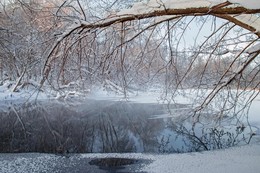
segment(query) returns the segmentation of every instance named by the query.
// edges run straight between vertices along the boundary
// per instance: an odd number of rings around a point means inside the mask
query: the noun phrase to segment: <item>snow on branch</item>
[[[260,19],[252,15],[253,14],[260,13],[260,7],[256,9],[249,9],[237,4],[233,4],[227,1],[225,2],[216,2],[205,0],[198,0],[194,1],[188,0],[165,0],[167,1],[159,0],[151,0],[147,3],[139,2],[134,4],[132,8],[123,10],[118,12],[116,16],[97,21],[93,23],[89,23],[82,21],[81,25],[83,28],[87,28],[91,29],[108,27],[111,25],[118,23],[122,23],[128,21],[139,20],[149,18],[154,18],[160,16],[188,16],[196,16],[211,15],[223,18],[228,20],[248,30],[253,32],[260,37],[259,24]],[[248,21],[249,17],[252,20]]]
[[[134,4],[132,8],[128,9],[125,9],[119,12],[118,15],[130,15],[130,14],[134,15],[139,14],[150,13],[154,11],[166,10],[173,9],[182,9],[193,8],[206,7],[210,7],[212,3],[206,0],[198,0],[194,1],[182,0],[151,0],[146,3],[142,2],[138,2]]]
[[[258,16],[252,15],[260,12],[260,3],[253,0],[246,0],[248,1],[240,0],[232,0],[228,1],[218,0],[198,0],[194,1],[188,0],[151,0],[146,3],[140,2],[134,4],[132,8],[123,10],[118,13],[118,15],[125,16],[134,16],[136,19],[140,19],[140,15],[144,15],[148,18],[149,17],[161,16],[166,15],[179,15],[190,16],[209,15],[213,15],[230,21],[250,31],[255,33],[260,38],[260,20]]]
[[[151,0],[147,2],[149,3],[139,2],[135,3],[130,9],[125,9],[110,17],[96,21],[92,23],[84,21],[77,21],[74,23],[78,23],[76,27],[70,27],[62,36],[63,38],[71,33],[72,30],[79,27],[92,29],[101,28],[107,27],[114,24],[128,21],[144,19],[148,18],[152,18],[160,16],[167,16],[171,15],[172,18],[175,15],[188,16],[192,16],[215,15],[230,15],[249,14],[253,14],[260,13],[260,7],[255,9],[251,9],[245,8],[240,5],[235,5],[227,1],[223,2],[220,0],[198,0],[194,1],[188,0]]]
[[[147,3],[139,2],[134,4],[132,8],[123,10],[117,13],[117,15],[110,17],[91,23],[84,21],[75,21],[76,25],[68,28],[57,41],[55,45],[56,45],[73,32],[77,29],[81,28],[90,29],[94,29],[108,27],[114,24],[128,21],[139,20],[148,18],[152,18],[160,16],[170,16],[170,18],[176,16],[195,16],[212,15],[216,16],[223,15],[227,15],[234,18],[242,22],[247,22],[247,24],[253,27],[259,27],[259,19],[251,14],[260,13],[260,6],[256,9],[248,9],[237,5],[233,5],[228,2],[221,3],[220,4],[221,0],[204,0],[198,0],[194,1],[188,0],[151,0]],[[246,20],[250,18],[250,23]],[[246,15],[250,14],[251,18]]]
[[[196,8],[200,8],[204,7],[209,8],[217,7],[221,4],[225,4],[230,5],[234,4],[233,7],[243,7],[247,9],[260,9],[260,4],[255,1],[257,0],[246,0],[248,1],[242,0],[231,0],[227,1],[223,0],[195,0],[197,1],[189,0],[150,0],[147,2],[138,2],[133,5],[131,9],[125,9],[119,12],[118,15],[130,15],[130,14],[134,15],[139,14],[150,13],[154,11],[166,10],[173,9],[183,9]]]
[[[216,0],[198,0],[194,1],[188,0],[151,0],[147,3],[139,2],[134,4],[132,8],[123,10],[116,15],[112,17],[108,17],[104,19],[91,23],[82,20],[78,20],[75,22],[76,24],[67,29],[59,38],[52,47],[50,51],[47,55],[43,71],[43,76],[39,86],[42,86],[45,81],[48,77],[50,69],[50,63],[55,50],[61,42],[75,31],[79,29],[83,29],[94,30],[100,28],[105,28],[118,23],[123,23],[129,21],[145,19],[150,18],[156,18],[162,16],[170,16],[170,18],[180,18],[184,16],[198,16],[211,15],[225,19],[238,25],[254,33],[260,38],[260,19],[253,14],[260,13],[260,4],[256,5],[254,9],[248,8],[252,6],[246,2],[252,2],[252,0],[248,0],[243,3],[237,0],[228,1]]]

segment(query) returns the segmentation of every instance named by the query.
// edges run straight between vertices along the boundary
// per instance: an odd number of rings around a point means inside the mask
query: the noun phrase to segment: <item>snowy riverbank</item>
[[[100,169],[96,166],[88,164],[90,160],[98,158],[125,158],[150,160],[152,162],[148,163],[138,164],[126,166],[126,168],[121,170],[121,172],[137,172],[158,173],[162,172],[167,173],[209,173],[207,172],[216,173],[222,172],[225,173],[237,172],[235,173],[256,173],[260,168],[260,146],[259,142],[254,144],[245,146],[229,148],[224,150],[208,151],[197,153],[173,154],[161,155],[128,153],[126,154],[82,154],[72,155],[69,157],[58,156],[53,154],[40,154],[36,153],[16,154],[0,154],[0,173],[36,173],[51,172],[55,173],[90,172],[106,172]]]

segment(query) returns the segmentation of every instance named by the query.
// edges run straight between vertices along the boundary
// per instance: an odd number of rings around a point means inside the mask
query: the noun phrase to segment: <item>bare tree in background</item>
[[[10,80],[10,88],[15,92],[22,88],[29,86],[37,87],[37,82],[41,73],[42,57],[48,44],[52,44],[51,37],[55,29],[60,29],[60,25],[53,13],[54,7],[52,3],[41,4],[39,0],[25,2],[17,0],[11,2],[7,1],[1,4],[1,22],[0,24],[3,29],[1,32],[1,44],[0,48],[1,60],[1,81]]]

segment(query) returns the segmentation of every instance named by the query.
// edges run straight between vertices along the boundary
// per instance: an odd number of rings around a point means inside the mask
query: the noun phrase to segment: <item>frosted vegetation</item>
[[[75,0],[68,1],[54,0],[41,1],[37,0],[14,0],[0,2],[0,77],[1,121],[12,124],[14,129],[18,131],[17,138],[24,142],[24,147],[14,141],[8,131],[9,125],[0,127],[7,131],[6,136],[1,136],[1,143],[4,147],[3,138],[9,145],[4,151],[28,151],[33,148],[30,144],[35,143],[35,150],[42,152],[58,152],[60,146],[62,151],[81,152],[123,152],[131,150],[114,148],[114,139],[122,146],[132,147],[131,151],[137,152],[150,151],[144,144],[146,139],[140,137],[148,136],[142,126],[150,127],[150,121],[157,121],[155,136],[151,149],[155,152],[180,152],[208,150],[249,143],[259,132],[259,125],[255,113],[258,109],[250,109],[251,105],[259,104],[260,80],[260,61],[259,57],[260,49],[260,21],[259,17],[260,7],[259,2],[251,0],[246,1],[234,0],[230,1],[212,0],[199,0],[195,1],[181,0],[152,0],[148,1],[126,0],[91,1]],[[103,124],[104,135],[97,130],[91,125],[81,125],[81,133],[90,133],[94,136],[99,133],[100,136],[89,144],[84,144],[87,148],[71,147],[70,142],[78,139],[71,139],[78,136],[64,133],[65,126],[59,117],[46,116],[52,114],[46,107],[46,103],[38,103],[47,99],[60,106],[56,101],[62,102],[63,109],[68,111],[59,114],[76,114],[72,121],[71,127],[79,125],[81,118],[89,111],[93,114],[109,114],[95,123],[96,119],[92,119],[94,126],[102,121],[112,124]],[[133,101],[129,103],[122,102],[122,107],[111,106],[112,111],[96,112],[90,106],[88,110],[74,112],[72,109],[81,109],[87,101],[92,102],[103,99],[111,101],[111,97],[115,101]],[[129,119],[118,113],[126,111],[134,121],[148,123],[140,125],[140,129],[131,129],[131,124],[125,132],[121,130]],[[34,137],[32,133],[39,130],[32,128],[37,125],[44,120],[50,133],[40,139]],[[135,117],[135,111],[128,108],[133,106],[132,102],[147,103],[139,110],[144,117]],[[54,140],[55,145],[38,146],[37,140],[46,140],[50,138]],[[175,148],[169,145],[170,141],[179,141],[180,147]],[[147,105],[149,101],[162,112],[157,112]],[[107,149],[102,144],[107,142],[113,146]],[[116,115],[123,118],[115,125]],[[61,123],[59,128],[55,129],[52,123],[57,124]],[[181,148],[189,144],[192,148]],[[78,140],[91,141],[80,137]],[[39,113],[39,117],[29,117]],[[252,114],[247,113],[253,110]]]

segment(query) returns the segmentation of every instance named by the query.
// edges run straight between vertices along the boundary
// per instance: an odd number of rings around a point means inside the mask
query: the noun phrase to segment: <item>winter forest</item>
[[[260,133],[259,97],[260,89],[260,4],[257,0],[195,0],[43,0],[0,0],[0,100],[0,121],[1,125],[0,130],[0,152],[8,152],[87,153],[91,152],[112,153],[131,152],[174,153],[193,152],[226,148],[258,141]],[[82,114],[94,114],[99,108],[105,111],[98,116],[97,120],[89,116],[87,124],[81,123]],[[46,99],[59,101],[58,109],[54,108],[49,109],[48,104],[35,102]],[[120,101],[120,104],[107,109],[111,95]],[[40,124],[43,120],[42,128],[47,129],[48,134],[41,134],[33,124]],[[84,99],[102,100],[87,106],[81,105]],[[131,117],[128,119],[123,116],[124,112]],[[0,165],[5,165],[1,158],[0,154]],[[33,130],[38,134],[33,137]],[[69,114],[76,114],[73,118]],[[133,121],[134,125],[127,121]],[[259,151],[259,141],[257,145]]]

